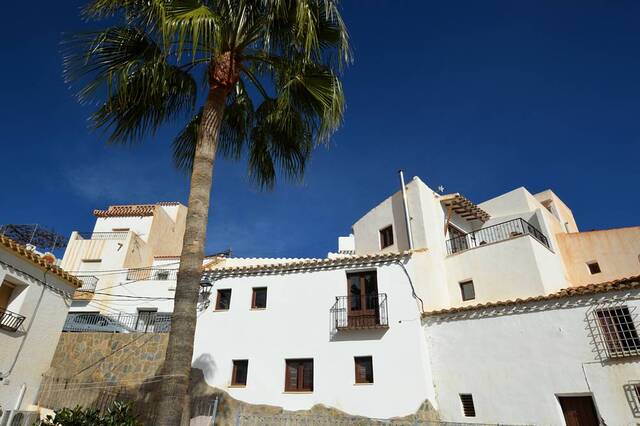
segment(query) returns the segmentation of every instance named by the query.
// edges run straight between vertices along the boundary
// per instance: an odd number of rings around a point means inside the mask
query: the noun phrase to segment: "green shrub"
[[[77,406],[73,409],[65,408],[55,411],[53,416],[49,414],[45,420],[41,420],[33,425],[36,426],[141,426],[142,424],[136,418],[131,409],[131,403],[114,401],[111,405],[104,413],[94,409]]]

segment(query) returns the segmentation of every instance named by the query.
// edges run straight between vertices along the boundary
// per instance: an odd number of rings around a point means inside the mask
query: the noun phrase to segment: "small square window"
[[[461,282],[459,283],[461,291],[462,299],[464,301],[472,300],[475,299],[475,293],[474,284],[472,280],[468,280],[468,281]]]
[[[156,279],[159,280],[168,280],[169,275],[169,271],[162,271],[162,270],[156,272]]]
[[[355,362],[355,383],[373,383],[373,371],[372,356],[361,356],[354,358]]]
[[[314,375],[313,368],[313,359],[286,359],[285,384],[285,391],[290,392],[298,392],[305,391],[309,392],[313,391],[313,379]]]
[[[236,386],[246,386],[248,370],[248,360],[233,360],[233,369],[232,374],[231,385]]]
[[[473,399],[472,394],[459,394],[460,398],[464,415],[466,417],[475,417],[476,415],[474,403]]]
[[[380,235],[380,243],[381,249],[383,249],[390,246],[394,244],[393,232],[393,228],[391,224],[379,231]]]
[[[598,262],[589,262],[587,264],[590,274],[596,274],[601,272],[600,266],[599,266]]]
[[[228,310],[230,307],[231,293],[231,289],[221,289],[217,291],[216,307],[214,308],[217,310]]]
[[[252,301],[252,306],[251,304],[252,309],[265,309],[267,305],[267,287],[261,287],[259,288],[253,288]]]

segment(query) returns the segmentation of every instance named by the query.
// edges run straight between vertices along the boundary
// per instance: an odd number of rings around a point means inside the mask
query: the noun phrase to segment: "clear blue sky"
[[[448,192],[460,192],[477,203],[523,185],[533,192],[551,188],[572,208],[581,230],[640,225],[640,24],[640,1],[449,1],[345,0],[344,17],[350,29],[356,59],[344,78],[348,107],[344,126],[334,137],[331,148],[317,150],[303,184],[280,184],[275,192],[260,193],[247,184],[245,164],[220,161],[215,172],[207,251],[231,247],[237,256],[321,256],[336,248],[336,237],[348,233],[352,222],[398,188],[396,170],[404,168],[408,177],[417,175],[434,188],[443,184]],[[87,110],[79,106],[61,80],[60,33],[85,28],[78,17],[79,1],[39,1],[22,4],[11,2],[3,6],[4,21],[0,28],[2,99],[0,106],[2,196],[0,223],[41,223],[67,234],[74,230],[90,230],[93,224],[92,209],[118,204],[176,200],[186,202],[188,179],[172,169],[168,147],[175,130],[170,127],[142,145],[131,147],[104,146],[98,135],[86,131]]]

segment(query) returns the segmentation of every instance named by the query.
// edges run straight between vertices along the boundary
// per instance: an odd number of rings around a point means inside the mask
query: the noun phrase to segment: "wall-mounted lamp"
[[[200,283],[200,296],[206,300],[210,296],[212,289],[213,285],[210,280],[206,279],[208,278],[203,278]]]

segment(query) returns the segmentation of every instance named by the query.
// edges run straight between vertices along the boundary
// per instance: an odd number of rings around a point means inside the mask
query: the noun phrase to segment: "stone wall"
[[[48,409],[80,406],[104,409],[114,400],[127,399],[135,402],[135,410],[148,426],[154,424],[155,405],[152,396],[161,378],[157,376],[161,370],[169,334],[155,333],[137,333],[123,334],[101,333],[67,333],[62,333],[50,368],[43,379],[38,401],[40,407]],[[353,417],[331,407],[315,406],[310,410],[291,412],[272,406],[248,404],[232,398],[223,390],[210,387],[205,381],[201,370],[193,368],[190,383],[192,426],[208,425],[214,401],[218,401],[217,408],[216,425],[255,424],[314,424],[316,419],[322,419],[330,424],[371,424],[370,419]],[[415,415],[386,424],[404,424],[408,421],[437,419],[437,414],[426,401]]]

